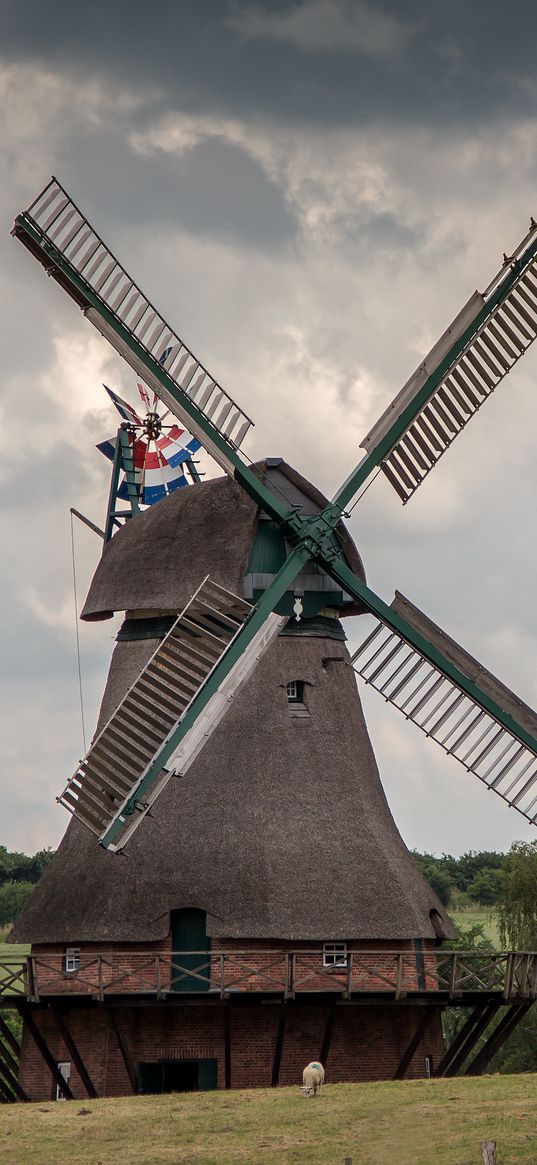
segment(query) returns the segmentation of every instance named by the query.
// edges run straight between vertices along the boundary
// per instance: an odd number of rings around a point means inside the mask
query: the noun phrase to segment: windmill
[[[160,414],[158,396],[154,391],[151,400],[146,385],[137,383],[139,394],[146,411],[142,419],[133,407],[105,385],[103,387],[123,420],[114,438],[99,443],[97,447],[113,464],[104,533],[104,545],[121,522],[138,513],[140,505],[151,506],[174,491],[200,479],[193,457],[200,447],[199,441],[175,423],[166,423],[170,410]],[[119,501],[128,501],[130,510],[118,509]]]
[[[338,1027],[330,998],[348,938],[347,1003],[353,1003],[353,959],[381,959],[376,991],[390,979],[383,958],[410,959],[409,983],[428,988],[427,954],[454,930],[404,845],[384,797],[355,682],[354,672],[529,821],[537,821],[537,715],[400,593],[389,606],[367,585],[360,558],[343,522],[348,505],[380,468],[404,504],[537,335],[537,229],[535,225],[483,294],[474,294],[364,440],[365,455],[331,500],[278,458],[252,465],[240,450],[252,422],[138,288],[55,177],[15,221],[13,232],[155,395],[177,424],[224,469],[224,476],[177,489],[109,536],[81,616],[89,621],[126,611],[112,658],[97,733],[58,800],[73,816],[60,848],[14,928],[14,941],[33,941],[35,971],[44,953],[44,992],[56,958],[65,992],[57,1031],[64,1032],[68,1006],[90,1065],[105,1081],[112,1044],[97,1057],[91,1012],[62,978],[82,946],[88,951],[81,990],[107,992],[93,978],[95,961],[122,947],[130,969],[134,944],[159,971],[145,1023],[134,1017],[128,1033],[112,1023],[125,1067],[122,1089],[161,1071],[150,1048],[162,1047],[170,1087],[177,1087],[176,1060],[196,1056],[200,1072],[212,1056],[227,1087],[286,1080],[315,1053],[325,1063],[329,1047],[341,1080],[407,1073],[419,1046],[441,1056],[438,990],[422,1005],[383,1009],[373,989],[366,1009],[360,996]],[[306,994],[320,981],[317,1002],[287,1019],[292,989],[285,969],[280,1012],[263,1006],[276,980],[263,979],[254,1015],[247,992],[259,971],[260,944],[269,944],[268,965],[294,966],[303,944]],[[220,990],[221,1006],[196,1021],[196,1008],[169,1010],[163,1032],[161,968],[171,992]],[[130,501],[140,499],[128,430],[120,429],[114,452],[115,478],[107,515],[113,521],[121,465]],[[346,652],[340,616],[373,615],[351,659]],[[487,994],[467,1029],[477,1039],[499,1003]],[[57,1061],[71,1046],[41,1018],[41,1038],[54,1040]],[[231,1021],[227,1006],[244,967],[248,984]],[[221,981],[214,989],[209,948],[219,951]],[[232,961],[231,989],[226,975],[226,957]]]
[[[348,565],[338,531],[345,510],[379,466],[400,499],[406,504],[459,434],[535,339],[537,328],[537,225],[532,221],[528,233],[483,293],[474,293],[362,442],[365,455],[328,504],[312,515],[291,504],[239,450],[252,422],[195,356],[131,278],[54,176],[25,212],[16,217],[13,232],[78,305],[88,320],[140,376],[174,417],[279,528],[289,550],[268,587],[251,603],[206,578],[194,593],[77,768],[59,799],[111,851],[123,848],[171,778],[184,775],[224,715],[236,693],[288,619],[300,617],[300,577],[308,563],[374,618],[375,625],[351,658],[356,672],[489,788],[534,824],[537,819],[537,715],[399,592],[388,606]],[[167,714],[150,719],[157,693],[162,697]],[[284,597],[295,586],[293,608],[285,610]],[[137,744],[126,759],[124,740]]]

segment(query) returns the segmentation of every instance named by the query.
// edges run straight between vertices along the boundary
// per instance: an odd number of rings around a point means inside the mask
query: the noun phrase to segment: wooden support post
[[[230,1006],[229,1004],[224,1007],[224,1081],[226,1090],[231,1089],[231,1015]]]
[[[285,1028],[287,1015],[287,1010],[284,1002],[281,1007],[278,1023],[274,1056],[272,1071],[271,1086],[276,1087],[279,1083],[280,1067],[283,1048]]]
[[[8,1089],[0,1078],[0,1103],[15,1103],[15,1097]]]
[[[15,1102],[17,1098],[22,1099],[18,1097],[17,1088],[17,1081],[9,1067],[8,1067],[0,1057],[0,1080],[5,1091],[11,1102]]]
[[[88,1071],[83,1061],[77,1046],[68,1028],[64,1017],[58,1008],[49,1003],[49,1011],[53,1015],[63,1041],[68,1051],[77,1071],[88,1096],[91,1099],[98,1099],[98,1094],[94,1086]]]
[[[446,1075],[455,1057],[466,1042],[479,1019],[482,1013],[482,1009],[478,1006],[476,1006],[447,1050],[433,1074],[436,1077],[441,1077]]]
[[[325,1028],[322,1043],[320,1055],[320,1062],[326,1070],[332,1039],[336,1012],[335,1002],[330,1005],[328,1010]]]
[[[490,1061],[533,1004],[533,1002],[519,1004],[513,1004],[509,1009],[489,1038],[465,1072],[465,1076],[475,1076],[480,1074],[488,1065]]]
[[[49,1069],[57,1086],[66,1100],[72,1100],[74,1098],[68,1083],[64,1078],[59,1069],[58,1065],[51,1052],[44,1038],[39,1030],[27,1005],[19,1004],[18,1009],[31,1036],[45,1063]]]
[[[497,1161],[496,1150],[496,1142],[491,1140],[489,1140],[480,1142],[480,1149],[484,1165],[496,1165]]]
[[[2,1070],[5,1081],[9,1084],[9,1086],[15,1093],[19,1100],[26,1102],[30,1099],[20,1085],[18,1081],[18,1075],[19,1067],[18,1063],[13,1057],[4,1044],[0,1043],[0,1070]]]
[[[20,1057],[21,1047],[16,1038],[1,1015],[0,1016],[0,1034],[11,1049],[18,1063]]]
[[[462,1065],[467,1057],[476,1045],[477,1041],[492,1019],[501,1004],[501,999],[487,1004],[484,1008],[477,1007],[454,1042],[441,1063],[435,1075],[440,1076],[454,1076]]]
[[[412,1059],[418,1048],[432,1019],[433,1013],[437,1009],[426,1007],[423,1010],[423,1014],[420,1019],[416,1030],[394,1074],[393,1079],[398,1080],[403,1079]]]
[[[127,1045],[119,1024],[119,1020],[114,1010],[109,1010],[110,1019],[127,1073],[131,1084],[133,1094],[137,1094],[138,1090],[138,1079],[135,1065]]]

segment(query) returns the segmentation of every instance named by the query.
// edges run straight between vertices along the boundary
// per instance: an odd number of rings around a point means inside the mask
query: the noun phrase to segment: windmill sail
[[[426,640],[432,650],[425,657],[394,623],[378,619],[375,627],[351,658],[357,673],[426,734],[531,822],[537,822],[537,714],[401,594],[397,593],[390,610]],[[460,673],[461,683],[443,668],[447,660]]]
[[[532,343],[537,333],[537,229],[533,220],[530,231],[484,292],[473,295],[361,444],[370,454],[381,445],[380,467],[404,503],[408,500],[461,431]]]
[[[58,800],[106,844],[115,849],[124,844],[174,773],[183,775],[224,714],[235,691],[250,672],[285,620],[276,615],[271,615],[237,666],[231,671],[179,742],[177,727],[253,610],[247,602],[206,578],[178,618],[93,744]]]
[[[233,473],[235,459],[229,454],[239,448],[252,424],[251,420],[224,390],[160,314],[114,256],[57,180],[53,178],[15,223],[12,233],[21,240],[84,311],[89,320],[147,383],[167,406],[203,444],[205,448],[227,472]]]

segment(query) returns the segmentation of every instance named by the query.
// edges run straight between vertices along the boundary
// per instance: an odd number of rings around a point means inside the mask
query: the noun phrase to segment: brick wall
[[[224,1088],[224,1036],[225,1010],[229,1008],[231,1043],[231,1085],[235,1088],[270,1086],[279,1019],[282,1012],[282,1003],[183,1004],[169,1003],[116,1008],[115,1013],[134,1063],[179,1059],[216,1059],[218,1063],[218,1088]],[[420,1006],[411,1006],[337,1005],[327,1069],[327,1082],[391,1079],[422,1015]],[[108,1006],[73,1007],[64,1011],[64,1019],[100,1096],[131,1095],[131,1086],[110,1018]],[[323,1004],[304,1004],[291,1001],[285,1005],[286,1019],[279,1083],[299,1086],[304,1065],[320,1056],[329,1007]],[[22,1085],[33,1100],[50,1100],[55,1094],[55,1085],[27,1029],[23,1034],[20,1080]],[[426,1035],[407,1072],[407,1077],[425,1076],[425,1055],[430,1055],[437,1064],[443,1052],[439,1010],[435,1012]],[[56,1061],[72,1060],[48,1007],[35,1008],[34,1017]],[[87,1095],[72,1063],[70,1085],[76,1098],[81,1099]]]

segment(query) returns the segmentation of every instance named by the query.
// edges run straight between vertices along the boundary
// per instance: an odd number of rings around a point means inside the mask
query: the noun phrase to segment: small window
[[[428,1078],[432,1077],[433,1073],[433,1060],[432,1056],[425,1056],[425,1073]]]
[[[75,973],[80,967],[80,948],[66,948],[65,955],[65,969],[66,973]]]
[[[67,1082],[70,1080],[71,1072],[71,1062],[59,1062],[57,1065],[59,1071],[63,1078]],[[60,1088],[59,1084],[56,1084],[55,1097],[56,1101],[62,1101],[66,1099]]]
[[[327,942],[323,944],[323,967],[347,967],[347,942]]]
[[[287,698],[290,703],[304,703],[304,681],[298,680],[294,680],[287,683]]]

